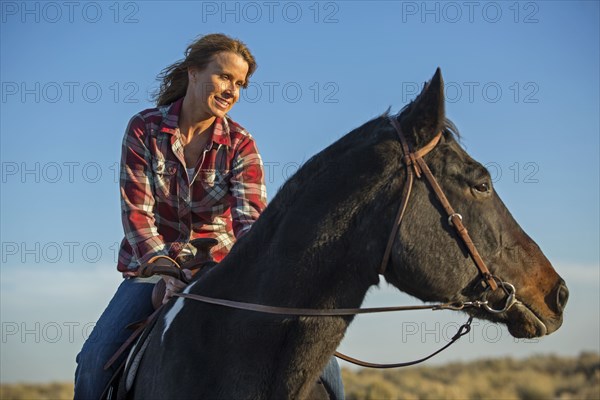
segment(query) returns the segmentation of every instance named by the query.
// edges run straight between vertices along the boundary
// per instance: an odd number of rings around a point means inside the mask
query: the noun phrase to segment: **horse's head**
[[[428,143],[438,132],[443,131],[441,140],[425,159],[452,206],[461,215],[477,249],[493,275],[515,286],[519,302],[505,312],[494,314],[482,310],[474,311],[477,317],[505,323],[514,337],[536,337],[551,333],[560,327],[568,293],[564,282],[536,244],[518,225],[494,189],[489,172],[479,163],[469,156],[456,140],[457,132],[445,117],[443,84],[439,69],[419,96],[402,111],[398,119],[403,132],[411,146],[416,150]],[[482,279],[469,254],[453,228],[449,224],[444,210],[425,179],[416,179],[404,218],[394,244],[390,262],[385,274],[387,280],[404,291],[427,301],[465,301],[478,299],[485,295],[494,308],[502,309],[506,295],[502,288],[486,294],[481,283]]]

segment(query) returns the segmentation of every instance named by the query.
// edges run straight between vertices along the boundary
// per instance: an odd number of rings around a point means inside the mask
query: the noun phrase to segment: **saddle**
[[[212,264],[216,264],[210,253],[210,249],[218,243],[217,239],[209,238],[198,238],[189,242],[195,250],[195,254],[191,255],[179,256],[177,262],[166,256],[157,256],[151,259],[137,270],[140,277],[149,277],[157,274],[171,276],[184,282],[189,283],[183,271],[186,269],[191,271],[193,276],[199,271],[205,267]],[[164,280],[160,280],[155,285],[152,295],[152,303],[155,310],[161,306],[165,293],[166,286]]]
[[[155,284],[152,294],[152,303],[154,307],[154,312],[144,320],[130,324],[127,328],[133,329],[133,333],[109,360],[104,366],[105,370],[109,369],[125,352],[129,350],[129,356],[119,366],[104,390],[100,400],[111,400],[118,399],[117,392],[124,394],[130,389],[126,386],[131,387],[138,367],[147,343],[147,338],[155,323],[158,315],[162,309],[162,301],[164,297],[166,288],[165,281],[161,279]],[[193,255],[178,257],[176,261],[164,256],[155,257],[139,268],[137,273],[141,277],[150,277],[157,274],[171,276],[187,283],[187,279],[182,270],[187,269],[191,271],[193,276],[200,271],[217,264],[210,254],[210,249],[218,243],[217,239],[209,238],[198,238],[189,242],[196,251]]]

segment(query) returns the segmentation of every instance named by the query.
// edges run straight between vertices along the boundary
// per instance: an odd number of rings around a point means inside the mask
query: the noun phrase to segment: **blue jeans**
[[[144,319],[153,312],[151,296],[154,285],[160,278],[156,276],[151,278],[137,278],[125,279],[118,288],[115,294],[96,324],[92,332],[84,344],[76,359],[75,385],[74,400],[98,400],[116,369],[127,356],[127,351],[113,365],[110,370],[106,371],[102,367],[133,332],[125,328],[130,324]],[[321,376],[323,383],[334,400],[340,400],[344,399],[343,385],[339,366],[334,356],[324,370]]]
[[[121,283],[109,304],[98,320],[92,332],[84,344],[76,359],[77,365],[75,376],[75,385],[74,400],[98,400],[116,369],[127,356],[127,351],[113,365],[110,370],[104,371],[103,366],[127,339],[133,331],[126,329],[129,324],[142,320],[149,316],[153,311],[151,296],[154,285],[161,277],[156,276],[151,278],[136,278],[126,279]]]
[[[345,395],[344,390],[340,367],[335,356],[330,359],[330,360],[323,371],[321,375],[321,379],[332,400],[343,400]]]

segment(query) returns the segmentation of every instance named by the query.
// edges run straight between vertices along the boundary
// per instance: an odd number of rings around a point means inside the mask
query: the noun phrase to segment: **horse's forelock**
[[[452,121],[446,118],[444,122],[444,133],[448,136],[453,137],[456,141],[460,143],[461,139],[461,137],[460,133],[458,129]]]

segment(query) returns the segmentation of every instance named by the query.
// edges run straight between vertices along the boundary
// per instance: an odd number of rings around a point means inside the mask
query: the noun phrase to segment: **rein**
[[[446,310],[461,311],[470,308],[476,308],[483,309],[488,312],[498,314],[506,311],[519,302],[516,297],[516,290],[514,286],[507,282],[499,282],[507,296],[505,304],[502,309],[495,309],[490,306],[488,300],[477,300],[473,301],[440,303],[428,305],[395,306],[387,307],[322,309],[281,307],[273,306],[229,300],[187,293],[173,293],[173,297],[178,297],[231,308],[249,311],[278,315],[317,317],[338,316],[345,316],[402,311],[427,310]]]
[[[506,282],[499,282],[508,295],[503,309],[494,309],[490,307],[487,300],[478,300],[465,302],[443,303],[428,305],[396,306],[391,307],[323,309],[299,308],[279,307],[214,298],[195,294],[183,293],[173,293],[173,296],[231,308],[277,315],[322,317],[331,316],[348,316],[360,314],[368,314],[401,311],[423,310],[427,309],[434,310],[453,310],[458,311],[470,308],[481,308],[492,313],[501,313],[506,311],[518,302],[514,286]],[[404,367],[418,364],[431,358],[449,347],[462,337],[470,332],[473,316],[470,316],[465,324],[460,326],[456,333],[446,345],[429,355],[415,361],[389,364],[382,364],[366,362],[346,355],[336,351],[334,355],[343,360],[363,367],[384,369]]]

